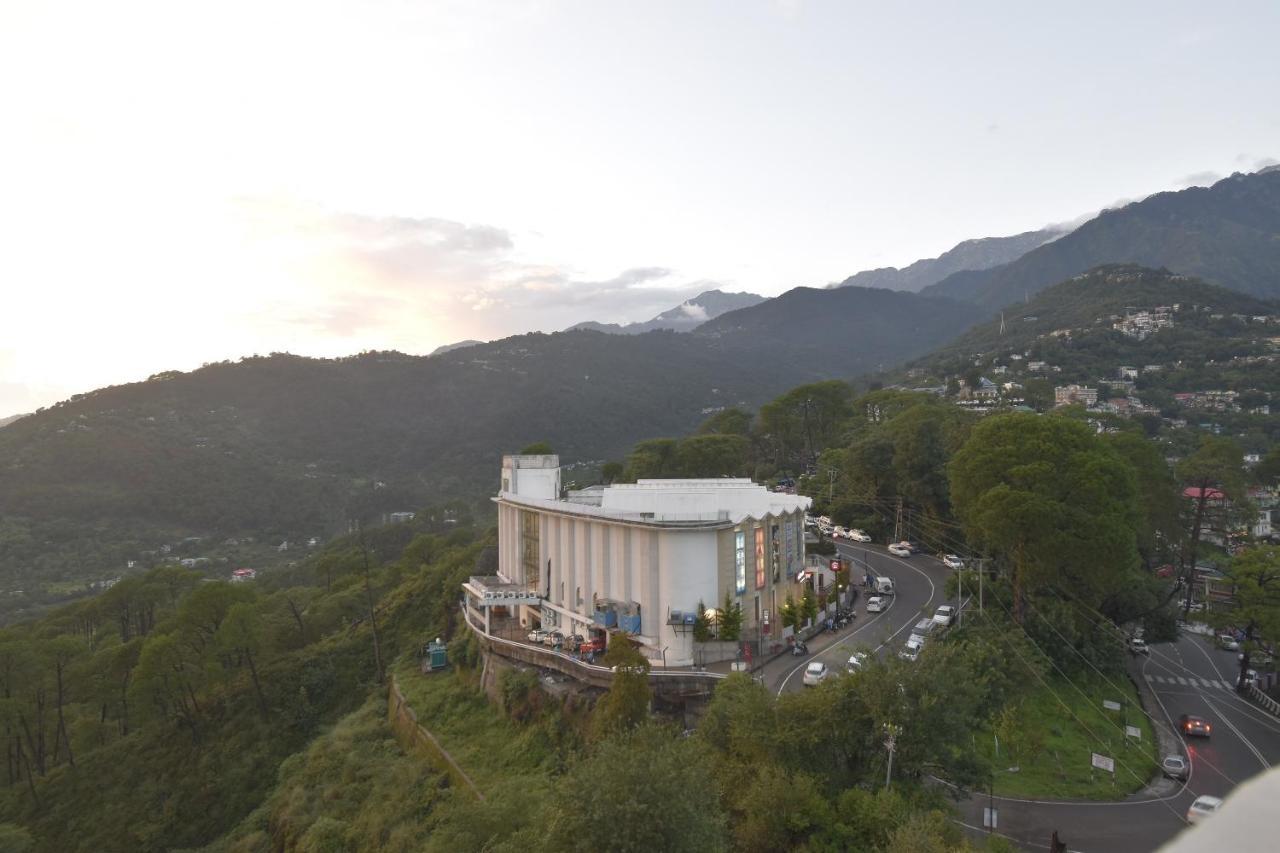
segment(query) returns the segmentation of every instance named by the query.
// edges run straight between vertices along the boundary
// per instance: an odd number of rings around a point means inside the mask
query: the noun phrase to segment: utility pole
[[[958,579],[958,603],[956,615],[956,627],[959,628],[962,620],[964,596],[963,591],[963,582],[964,572],[963,568],[957,573]]]
[[[894,541],[897,542],[902,540],[901,532],[902,530],[902,499],[899,497],[896,504],[895,525]]]
[[[980,614],[983,613],[983,579],[985,558],[979,558],[979,604]]]
[[[830,467],[829,472],[829,494],[828,499],[830,504],[833,501],[834,481],[836,473],[836,469]]]
[[[890,787],[894,753],[896,744],[896,738],[901,732],[901,727],[890,723],[885,723],[884,730],[886,735],[885,744],[888,751],[888,763],[886,775],[886,790]]]

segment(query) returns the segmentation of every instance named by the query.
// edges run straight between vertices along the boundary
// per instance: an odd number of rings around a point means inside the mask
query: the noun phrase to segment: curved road
[[[1060,802],[994,797],[999,816],[999,831],[1025,849],[1044,850],[1054,829],[1076,853],[1141,853],[1155,850],[1186,827],[1185,813],[1198,795],[1225,796],[1237,785],[1280,762],[1280,720],[1235,694],[1232,686],[1237,669],[1236,654],[1215,648],[1209,636],[1186,632],[1176,642],[1152,646],[1150,657],[1134,660],[1129,673],[1152,688],[1157,707],[1147,708],[1157,726],[1173,733],[1165,743],[1181,742],[1183,753],[1191,759],[1191,774],[1186,784],[1156,781],[1144,792],[1120,802]],[[914,623],[944,602],[948,570],[937,560],[921,555],[903,559],[888,554],[881,546],[838,543],[839,553],[854,562],[855,581],[865,567],[894,579],[896,592],[890,607],[879,615],[865,613],[866,592],[859,596],[854,623],[833,637],[815,638],[813,654],[802,658],[785,656],[765,667],[765,681],[778,693],[800,690],[803,668],[814,659],[841,673],[850,654],[861,647],[883,654],[897,653]],[[1212,738],[1185,740],[1176,733],[1176,719],[1183,714],[1201,715],[1213,725]],[[977,834],[982,833],[982,810],[989,798],[977,795],[958,804],[962,822]]]

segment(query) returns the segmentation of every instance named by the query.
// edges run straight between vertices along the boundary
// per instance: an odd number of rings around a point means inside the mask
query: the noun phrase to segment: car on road
[[[804,673],[802,681],[804,686],[816,686],[821,684],[829,676],[829,671],[825,664],[819,661],[811,661],[807,666]]]
[[[544,645],[551,647],[563,646],[565,641],[565,637],[563,633],[558,631],[553,631],[544,638]]]
[[[890,554],[900,557],[910,557],[912,552],[908,544],[904,542],[900,542],[890,544],[887,549]]]
[[[535,644],[543,644],[548,636],[549,632],[539,628],[530,631],[527,636],[528,642]]]
[[[849,673],[860,671],[866,666],[870,655],[866,652],[856,652],[850,656],[846,664],[846,669]]]
[[[960,570],[964,568],[964,562],[959,556],[952,554],[947,554],[942,557],[942,562],[949,568],[955,570]]]
[[[937,608],[933,617],[934,622],[943,627],[950,627],[955,617],[955,607],[951,605],[942,605]]]
[[[1143,638],[1137,637],[1131,637],[1128,641],[1128,648],[1131,654],[1135,655],[1144,654],[1149,655],[1150,651],[1148,646]]]
[[[1190,766],[1188,761],[1180,755],[1168,755],[1163,758],[1161,764],[1163,776],[1179,781],[1186,781],[1189,775]]]
[[[1230,651],[1238,651],[1240,647],[1239,643],[1235,637],[1229,634],[1221,634],[1217,639],[1219,644],[1222,649]]]
[[[903,542],[912,554],[924,553],[925,550],[924,546],[916,542]]]
[[[1189,808],[1186,817],[1188,823],[1195,824],[1217,812],[1223,804],[1223,798],[1207,795],[1203,795],[1196,798]]]
[[[924,638],[927,637],[940,627],[938,623],[929,616],[920,620],[913,626],[912,635]]]
[[[585,637],[579,634],[573,634],[565,637],[564,644],[565,650],[572,653],[577,651],[585,640]]]
[[[925,639],[916,635],[912,635],[904,645],[904,647],[899,653],[899,657],[911,661],[917,660],[925,644]]]
[[[1179,728],[1182,733],[1187,736],[1210,737],[1212,729],[1211,724],[1203,718],[1192,715],[1181,715],[1179,722]]]
[[[871,536],[859,529],[849,529],[847,532],[847,538],[854,541],[861,542],[868,542],[872,541]]]
[[[866,611],[869,613],[876,613],[881,612],[887,607],[887,603],[883,597],[877,595],[868,598],[866,604]]]
[[[1258,675],[1255,669],[1248,669],[1242,678],[1242,679],[1245,684],[1252,684],[1256,686],[1258,685]]]
[[[847,538],[847,530],[842,526],[836,525],[833,529],[831,534],[832,538]]]

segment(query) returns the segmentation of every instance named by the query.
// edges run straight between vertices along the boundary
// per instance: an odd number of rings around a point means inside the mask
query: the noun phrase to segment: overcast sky
[[[327,356],[390,348],[420,354],[452,341],[562,328],[580,320],[643,320],[710,286],[774,295],[796,285],[823,285],[863,269],[934,256],[964,238],[1017,233],[1156,191],[1200,183],[1280,157],[1280,3],[1031,3],[605,2],[171,2],[7,0],[0,5],[0,418],[89,389],[248,354],[281,351]]]

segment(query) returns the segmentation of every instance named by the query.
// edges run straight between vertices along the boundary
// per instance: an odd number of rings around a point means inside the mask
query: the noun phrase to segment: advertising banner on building
[[[735,532],[735,558],[736,580],[736,591],[739,595],[746,591],[745,537],[745,531],[739,530]]]
[[[766,572],[765,553],[765,531],[763,527],[756,527],[754,530],[756,566],[756,589],[762,589],[765,585]]]

